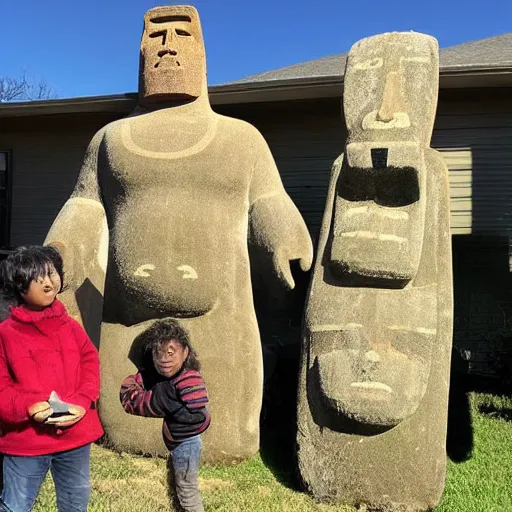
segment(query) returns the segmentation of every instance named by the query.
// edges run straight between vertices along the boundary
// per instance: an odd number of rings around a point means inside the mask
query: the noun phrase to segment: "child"
[[[135,375],[127,377],[122,384],[120,395],[122,405],[127,413],[143,416],[163,418],[163,439],[170,453],[173,475],[174,496],[184,511],[200,512],[204,510],[198,486],[198,473],[201,445],[200,434],[206,430],[211,422],[206,406],[208,402],[206,386],[199,372],[200,366],[197,355],[190,344],[188,333],[175,320],[158,320],[141,335],[145,346],[145,361],[140,371]]]
[[[0,324],[0,453],[4,453],[3,468],[3,490],[0,501],[0,511],[25,512],[31,510],[46,473],[50,470],[55,484],[57,507],[60,512],[86,511],[90,493],[89,470],[90,444],[101,436],[103,432],[94,404],[99,394],[99,361],[97,351],[80,325],[68,315],[64,306],[56,297],[63,287],[63,261],[57,250],[51,247],[32,246],[19,248],[2,262],[0,270],[3,292],[11,306],[10,316]],[[68,404],[68,411],[55,417],[48,401],[53,391]]]

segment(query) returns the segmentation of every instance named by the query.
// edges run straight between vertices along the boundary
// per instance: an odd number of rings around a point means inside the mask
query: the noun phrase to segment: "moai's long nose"
[[[403,112],[405,109],[403,103],[403,98],[400,80],[400,74],[394,71],[388,73],[385,82],[382,101],[376,117],[377,120],[386,123],[393,120],[396,112]]]

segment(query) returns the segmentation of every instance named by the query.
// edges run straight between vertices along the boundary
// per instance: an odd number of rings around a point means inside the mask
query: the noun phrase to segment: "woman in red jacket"
[[[10,317],[0,324],[0,453],[4,453],[3,470],[3,490],[0,502],[0,511],[19,512],[30,512],[46,473],[50,470],[55,484],[58,512],[86,511],[90,492],[89,469],[90,444],[104,434],[95,407],[99,394],[99,361],[97,351],[80,325],[68,315],[64,306],[56,297],[63,287],[63,261],[57,250],[51,247],[20,247],[3,262],[0,273],[5,294],[15,306],[10,309]]]

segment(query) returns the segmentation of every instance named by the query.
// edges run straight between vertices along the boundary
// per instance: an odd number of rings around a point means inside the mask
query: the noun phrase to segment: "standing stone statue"
[[[429,147],[435,115],[438,89],[438,42],[432,37],[412,32],[382,34],[359,41],[352,47],[347,60],[344,88],[344,112],[348,133],[344,154],[334,163],[306,311],[299,391],[298,418],[299,469],[305,485],[318,499],[333,500],[355,505],[365,503],[370,510],[395,511],[424,511],[438,503],[444,486],[446,460],[445,447],[452,326],[452,290],[448,171],[439,153]]]
[[[60,246],[72,282],[65,303],[90,326],[101,325],[100,353],[102,386],[99,409],[109,443],[120,450],[165,455],[160,420],[125,415],[119,400],[119,387],[125,376],[136,371],[132,362],[140,361],[140,348],[132,342],[158,318],[177,318],[189,332],[192,343],[199,354],[209,393],[212,424],[205,437],[205,459],[218,462],[247,458],[257,452],[259,444],[259,416],[262,398],[262,353],[253,304],[247,237],[257,249],[258,263],[271,263],[276,278],[289,288],[294,286],[289,262],[298,260],[303,271],[310,269],[313,247],[302,217],[284,189],[271,153],[261,134],[248,123],[213,113],[208,100],[203,39],[197,10],[189,6],[154,7],[145,14],[140,57],[139,109],[130,117],[108,124],[92,138],[74,192],[51,227],[46,242]],[[94,306],[103,295],[103,309]]]

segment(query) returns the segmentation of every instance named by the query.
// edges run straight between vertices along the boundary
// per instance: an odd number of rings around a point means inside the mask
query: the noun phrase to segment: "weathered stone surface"
[[[259,335],[253,304],[248,251],[248,236],[260,264],[270,264],[274,275],[285,287],[294,288],[289,261],[298,259],[304,271],[311,266],[312,246],[304,221],[284,189],[269,148],[260,133],[249,123],[215,114],[209,105],[206,83],[206,64],[198,13],[192,6],[154,7],[146,15],[141,47],[140,107],[132,116],[109,124],[96,135],[90,144],[75,191],[52,227],[46,242],[65,246],[65,263],[75,275],[66,303],[82,311],[73,294],[89,278],[97,291],[104,292],[103,315],[96,315],[97,325],[102,321],[100,351],[102,386],[99,411],[110,444],[118,449],[135,452],[166,454],[161,437],[161,420],[128,416],[119,405],[119,388],[124,376],[134,372],[140,347],[131,347],[136,337],[158,318],[176,318],[189,330],[193,344],[199,354],[209,392],[212,423],[205,436],[205,459],[218,462],[251,457],[259,447],[259,416],[262,394],[262,359]],[[107,264],[102,282],[95,270]]]
[[[347,63],[344,90],[344,110],[348,132],[344,154],[334,163],[305,315],[302,359],[299,387],[298,421],[299,471],[308,490],[320,499],[367,505],[371,510],[394,511],[425,511],[438,503],[444,486],[446,459],[445,447],[452,323],[451,243],[449,225],[449,189],[447,169],[440,155],[429,147],[436,107],[438,86],[438,45],[433,37],[415,33],[388,33],[364,39],[352,46]]]

